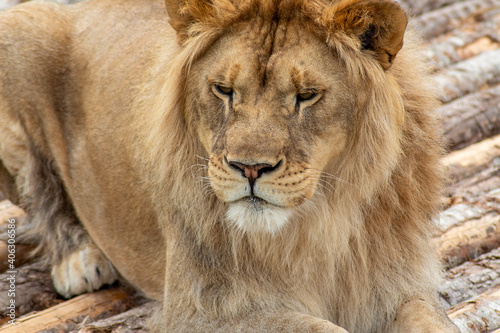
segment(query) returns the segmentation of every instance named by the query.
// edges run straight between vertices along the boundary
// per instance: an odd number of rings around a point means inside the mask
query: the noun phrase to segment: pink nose
[[[254,183],[256,179],[260,177],[262,173],[270,171],[271,171],[275,168],[272,165],[263,163],[261,164],[248,165],[241,163],[232,161],[228,161],[229,165],[235,169],[239,170],[245,178],[247,178],[252,185]]]
[[[249,181],[250,188],[253,195],[253,189],[255,181],[265,173],[270,173],[277,169],[281,165],[282,159],[274,165],[267,163],[263,163],[247,164],[236,161],[228,161],[226,158],[226,162],[230,165],[229,166],[238,171]]]

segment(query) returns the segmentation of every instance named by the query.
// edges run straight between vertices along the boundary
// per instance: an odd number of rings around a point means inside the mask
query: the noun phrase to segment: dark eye
[[[297,96],[297,101],[300,102],[306,101],[314,99],[317,95],[318,94],[310,91],[305,91],[300,93]]]
[[[216,92],[220,94],[220,95],[231,96],[233,93],[233,89],[229,87],[220,85],[214,85]]]

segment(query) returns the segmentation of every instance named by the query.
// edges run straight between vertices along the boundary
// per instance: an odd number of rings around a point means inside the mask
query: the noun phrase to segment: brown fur
[[[432,218],[437,212],[443,175],[439,162],[441,152],[439,128],[431,110],[437,106],[432,84],[410,31],[403,37],[407,19],[397,4],[384,0],[363,1],[261,0],[165,1],[172,26],[168,26],[161,2],[144,0],[92,1],[67,7],[45,4],[28,4],[2,14],[0,26],[0,117],[1,149],[0,180],[10,192],[18,192],[56,264],[86,243],[94,242],[127,280],[151,297],[164,300],[163,312],[158,316],[157,329],[172,332],[225,331],[322,332],[431,332],[457,332],[438,305],[436,290],[440,270],[431,242]],[[235,165],[259,165],[269,168],[255,181],[255,192],[267,201],[249,201],[238,196],[248,190],[248,183]],[[318,94],[316,99],[296,103],[295,96],[307,88]],[[217,85],[229,86],[235,92],[230,98],[217,90]],[[38,42],[35,57],[30,47]]]

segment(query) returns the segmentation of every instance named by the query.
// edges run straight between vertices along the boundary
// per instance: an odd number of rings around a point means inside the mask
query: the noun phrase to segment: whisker
[[[206,179],[202,179],[205,177],[198,177],[197,176],[196,181],[204,186],[207,186],[205,185],[210,184],[208,180]]]
[[[198,158],[206,161],[209,161],[211,159],[198,155],[194,155]]]
[[[318,182],[317,186],[322,189],[326,190],[332,195],[334,194],[333,189],[334,188],[330,188],[326,186],[325,185]],[[315,193],[322,194],[326,199],[326,195],[325,197],[324,193],[317,192]]]
[[[318,184],[322,184],[323,185],[332,188],[330,189],[335,189],[334,185],[329,182],[321,177],[322,176],[318,176],[312,175],[314,176],[309,176],[305,179],[309,179],[316,180]]]
[[[333,179],[344,183],[350,185],[354,186],[355,185],[335,175],[331,174],[327,172],[312,168],[308,168],[305,170],[316,172],[312,175],[320,176],[321,177]]]
[[[202,164],[195,164],[193,165],[192,165],[187,168],[182,172],[181,177],[183,177],[189,172],[191,172],[192,175],[194,175],[193,173],[194,171],[198,172],[201,170],[208,170],[208,165]],[[196,170],[192,170],[195,169],[196,167]]]
[[[202,191],[202,195],[205,196],[211,194],[215,194],[215,192],[209,183],[207,183],[203,186]]]
[[[305,189],[310,189],[314,190],[314,195],[317,195],[325,199],[326,199],[326,192],[328,192],[332,195],[333,195],[333,191],[324,185],[318,183],[316,186],[305,187],[307,188]]]

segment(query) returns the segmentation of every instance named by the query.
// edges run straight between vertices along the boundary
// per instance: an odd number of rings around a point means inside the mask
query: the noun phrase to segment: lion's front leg
[[[187,316],[183,318],[170,319],[164,328],[156,327],[155,329],[159,331],[191,333],[189,332],[205,332],[264,333],[301,333],[305,332],[310,333],[347,333],[346,330],[328,321],[308,315],[288,310],[277,311],[273,310],[266,311],[262,310],[240,316],[236,319],[209,319],[201,315]]]
[[[94,291],[106,284],[110,284],[117,280],[118,275],[113,266],[101,251],[95,245],[79,220],[55,162],[55,156],[44,154],[17,120],[8,112],[13,110],[0,109],[0,142],[5,144],[0,147],[0,189],[10,200],[24,208],[28,215],[26,221],[28,230],[19,237],[28,243],[38,244],[38,250],[43,253],[46,263],[52,265],[51,273],[54,285],[59,294],[67,298],[83,293]],[[0,93],[0,105],[3,98]]]
[[[430,303],[426,301],[418,299],[414,299],[403,304],[398,311],[397,316],[389,332],[392,333],[458,333],[460,332],[456,326],[451,322],[444,311],[435,307]]]

